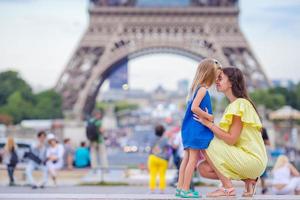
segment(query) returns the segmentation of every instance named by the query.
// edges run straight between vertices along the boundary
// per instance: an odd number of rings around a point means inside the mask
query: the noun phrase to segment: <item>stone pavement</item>
[[[176,200],[180,199],[173,196],[175,195],[165,194],[146,195],[142,194],[115,194],[117,195],[111,194],[8,194],[10,195],[4,194],[0,194],[0,199],[16,200],[18,199],[22,200],[29,199],[27,200],[38,199],[50,199],[63,200],[90,199],[98,200],[103,199],[116,199],[129,200],[133,199],[140,200],[152,199],[163,200]],[[252,198],[243,198],[239,197],[231,198],[229,199],[245,199],[266,200],[293,200],[300,199],[298,196],[274,196],[270,195],[260,196],[259,195]],[[214,198],[206,198],[204,197],[199,199],[207,200],[211,200]],[[220,199],[228,199],[226,198],[217,198]]]
[[[85,200],[90,199],[96,200],[107,199],[115,200],[113,199],[138,199],[142,200],[151,199],[159,199],[164,200],[169,199],[173,200],[177,200],[181,198],[174,197],[174,188],[168,187],[165,192],[165,194],[149,194],[147,187],[143,186],[114,186],[116,187],[108,186],[66,186],[48,187],[44,189],[38,189],[34,190],[28,187],[12,187],[0,186],[0,199],[17,200],[26,200],[47,199],[52,200],[56,199],[58,200],[81,199]],[[300,196],[289,196],[261,195],[257,195],[253,198],[242,198],[241,196],[243,188],[238,186],[237,191],[237,197],[229,199],[237,199],[274,200],[291,200],[298,199],[300,200]],[[196,188],[200,193],[204,194],[215,189],[212,187],[198,187]],[[206,198],[205,196],[199,199],[211,200],[214,198]],[[225,198],[218,198],[221,199],[227,199]]]

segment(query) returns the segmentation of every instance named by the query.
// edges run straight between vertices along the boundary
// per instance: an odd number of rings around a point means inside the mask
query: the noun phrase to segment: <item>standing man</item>
[[[47,168],[45,164],[46,158],[46,143],[45,145],[46,138],[46,134],[44,131],[40,131],[37,135],[37,143],[32,147],[32,151],[28,154],[29,161],[26,167],[26,176],[28,184],[33,188],[31,189],[36,189],[38,186],[32,175],[34,170],[38,170],[42,171],[43,175],[43,177],[42,181],[40,185],[41,188],[44,188],[47,182],[48,176],[48,172]]]
[[[107,171],[108,167],[107,153],[106,150],[104,138],[103,133],[104,135],[104,130],[102,127],[102,115],[101,111],[97,110],[94,110],[92,114],[93,117],[88,120],[87,125],[86,134],[87,132],[87,137],[90,141],[91,166],[95,173],[97,169],[100,165],[99,166],[99,161],[101,161],[101,168],[105,171]]]

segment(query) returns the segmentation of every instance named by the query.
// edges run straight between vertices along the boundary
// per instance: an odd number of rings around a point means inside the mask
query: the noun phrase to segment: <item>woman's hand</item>
[[[206,118],[208,121],[213,122],[214,120],[214,116],[210,114],[206,113],[208,114]]]
[[[209,128],[213,125],[213,123],[207,119],[205,118],[200,118],[198,115],[194,114],[193,115],[193,119],[201,123]]]

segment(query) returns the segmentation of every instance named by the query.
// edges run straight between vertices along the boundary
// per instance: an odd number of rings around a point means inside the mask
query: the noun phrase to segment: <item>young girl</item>
[[[201,61],[197,69],[189,94],[189,100],[187,105],[187,109],[183,120],[182,127],[182,139],[185,152],[184,153],[184,157],[180,166],[178,184],[176,191],[176,195],[185,198],[198,198],[199,196],[198,192],[190,191],[190,183],[200,154],[200,150],[206,149],[213,137],[213,133],[205,126],[198,122],[193,119],[193,113],[198,115],[211,121],[213,121],[212,110],[210,96],[208,92],[208,88],[213,84],[216,78],[217,72],[221,67],[218,61],[208,58]],[[207,114],[206,109],[208,112]]]

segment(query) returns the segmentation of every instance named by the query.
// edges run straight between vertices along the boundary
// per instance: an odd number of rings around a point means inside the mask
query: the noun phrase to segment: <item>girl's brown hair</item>
[[[211,58],[205,58],[207,59],[203,59],[198,66],[195,76],[193,80],[189,94],[189,98],[195,93],[196,89],[202,85],[211,86],[214,82],[216,78],[217,70],[222,68],[221,67],[220,63],[216,60]]]

